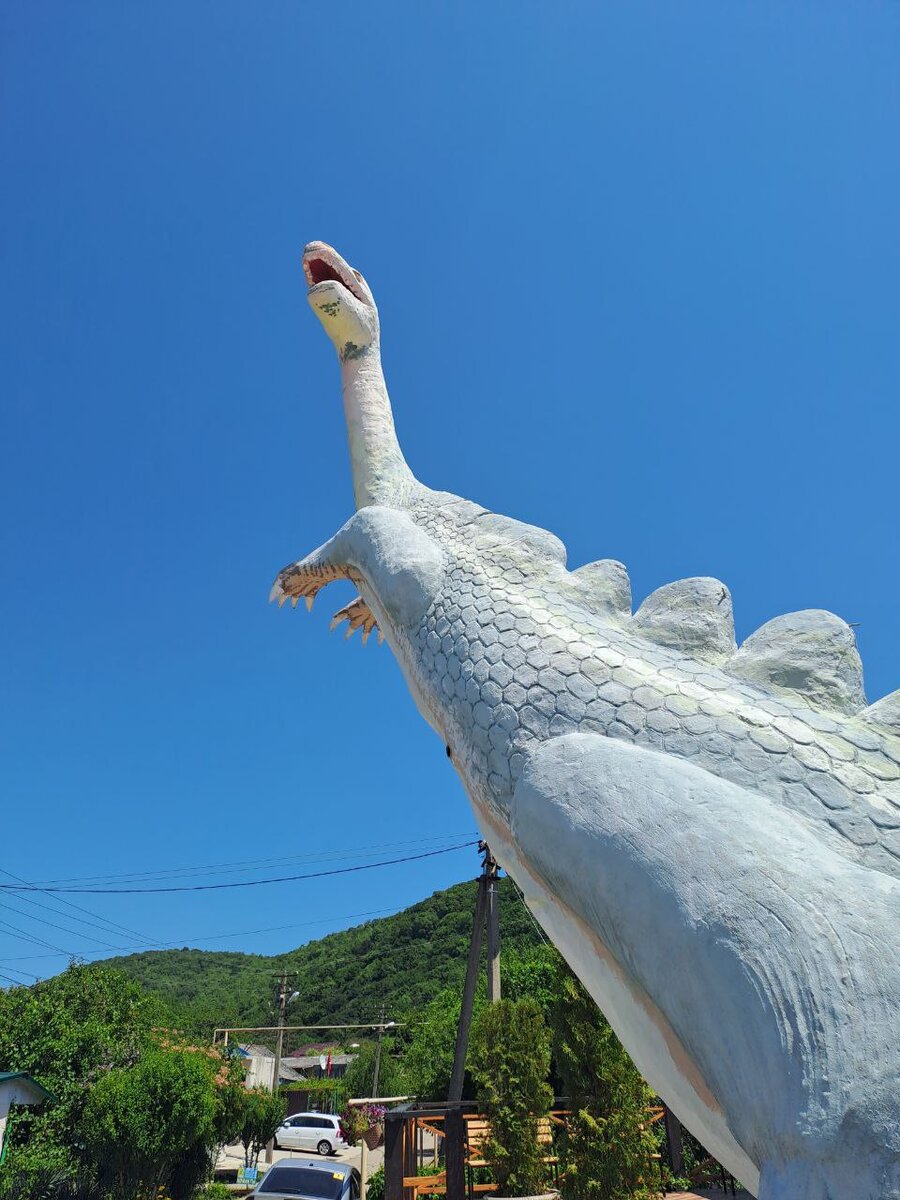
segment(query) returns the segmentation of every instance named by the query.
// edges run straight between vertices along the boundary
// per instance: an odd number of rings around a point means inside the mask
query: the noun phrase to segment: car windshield
[[[311,1198],[311,1200],[338,1200],[346,1176],[341,1172],[274,1165],[267,1173],[258,1190],[260,1194],[273,1193],[281,1193],[286,1195]]]

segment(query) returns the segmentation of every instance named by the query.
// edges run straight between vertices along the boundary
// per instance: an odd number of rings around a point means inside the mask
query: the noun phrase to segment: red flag
[[[331,1052],[329,1048],[327,1059],[326,1068],[326,1075],[330,1076],[332,1069],[332,1061]]]

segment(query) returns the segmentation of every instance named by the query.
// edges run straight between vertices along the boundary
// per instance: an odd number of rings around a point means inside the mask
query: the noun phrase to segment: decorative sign
[[[238,1170],[237,1177],[237,1182],[254,1183],[258,1181],[259,1177],[259,1171],[258,1167],[242,1167]]]

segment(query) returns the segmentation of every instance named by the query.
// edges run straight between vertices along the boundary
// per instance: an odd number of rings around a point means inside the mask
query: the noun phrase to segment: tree
[[[408,1091],[420,1099],[443,1100],[448,1094],[461,1006],[461,988],[451,987],[438,992],[425,1008],[410,1014],[411,1032],[402,1060],[403,1073]],[[503,997],[514,1001],[527,998],[537,1002],[546,1018],[556,994],[558,954],[552,946],[541,944],[529,947],[504,946],[502,956]],[[486,986],[482,971],[476,986],[474,1013],[476,1019],[486,1003]],[[468,1080],[463,1094],[471,1095]]]
[[[101,1183],[123,1200],[154,1196],[159,1188],[166,1187],[182,1158],[199,1146],[207,1158],[215,1146],[217,1105],[213,1071],[207,1057],[197,1052],[157,1048],[147,1050],[133,1066],[112,1069],[100,1077],[91,1089],[84,1111],[82,1134]]]
[[[162,1028],[170,1023],[170,1016],[160,1001],[122,974],[98,965],[72,966],[61,975],[30,988],[20,987],[0,994],[0,1062],[11,1069],[28,1071],[54,1094],[55,1101],[36,1109],[18,1110],[10,1123],[10,1151],[3,1175],[20,1182],[27,1195],[40,1196],[48,1178],[61,1179],[58,1195],[87,1196],[92,1186],[115,1187],[116,1197],[138,1194],[162,1175],[172,1200],[188,1198],[210,1174],[219,1145],[236,1137],[233,1098],[243,1080],[243,1068],[212,1049],[170,1044]]]
[[[534,1000],[540,1007],[546,1020],[557,996],[558,984],[558,966],[561,960],[554,947],[545,942],[534,946],[504,948],[502,958],[502,980],[503,996],[512,1000],[527,998]]]
[[[372,1096],[377,1043],[372,1041],[362,1043],[356,1056],[349,1066],[341,1081],[342,1093],[349,1098],[367,1098]],[[401,1066],[395,1056],[395,1039],[389,1036],[383,1036],[379,1067],[378,1091],[380,1096],[391,1096],[406,1094],[406,1086]]]
[[[168,1190],[172,1200],[187,1200],[195,1194],[197,1187],[210,1180],[222,1148],[239,1140],[242,1128],[245,1067],[238,1057],[225,1055],[210,1047],[199,1048],[181,1046],[181,1050],[192,1050],[205,1056],[214,1073],[213,1083],[216,1105],[211,1133],[188,1147],[175,1163],[169,1177]]]
[[[244,1158],[245,1166],[256,1166],[261,1149],[272,1139],[285,1116],[287,1107],[286,1100],[281,1094],[269,1092],[266,1088],[244,1088],[239,1139],[244,1147]]]
[[[168,1023],[168,1013],[161,1001],[122,974],[99,965],[72,965],[62,974],[32,987],[19,987],[0,992],[0,1062],[6,1070],[25,1070],[55,1095],[54,1103],[14,1111],[9,1121],[7,1170],[27,1177],[31,1172],[52,1170],[73,1176],[85,1159],[85,1149],[80,1134],[83,1113],[91,1085],[107,1070],[133,1064],[154,1040],[153,1028]]]
[[[469,1062],[480,1100],[490,1123],[490,1134],[484,1146],[484,1156],[491,1168],[500,1196],[517,1197],[532,1195],[544,1189],[544,1175],[541,1146],[538,1141],[538,1119],[549,1111],[554,1096],[547,1082],[550,1068],[550,1036],[538,1004],[529,998],[514,1002],[505,999],[485,1007],[474,1024]]]
[[[566,1164],[559,1183],[564,1200],[651,1200],[661,1192],[656,1140],[650,1127],[647,1110],[654,1097],[597,1006],[561,959],[558,966],[557,998],[552,1008],[553,1053],[571,1111],[566,1132]]]
[[[423,1010],[416,1015],[410,1039],[403,1058],[403,1071],[410,1093],[421,1099],[437,1101],[447,1097],[453,1064],[455,1044],[461,1005],[461,988],[447,988],[437,994]],[[478,998],[483,1001],[483,995]]]

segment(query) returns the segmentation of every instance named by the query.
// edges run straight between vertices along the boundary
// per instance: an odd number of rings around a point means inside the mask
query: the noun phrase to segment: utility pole
[[[378,1098],[378,1093],[380,1066],[382,1051],[382,1040],[386,1029],[396,1027],[396,1021],[385,1022],[385,1016],[384,1007],[382,1006],[380,1014],[380,1022],[377,1028],[378,1032],[376,1050],[372,1089],[372,1099]]]
[[[673,1173],[677,1176],[684,1174],[684,1157],[681,1124],[668,1107],[664,1105],[664,1117],[669,1163]]]
[[[372,1091],[372,1098],[376,1099],[378,1095],[378,1087],[382,1046],[382,1041],[384,1030],[384,1007],[382,1006],[380,1014],[380,1022],[378,1028],[378,1032],[373,1076]]]
[[[498,867],[486,842],[481,841],[479,847],[484,856],[482,872],[478,879],[475,912],[469,950],[460,1017],[455,1047],[453,1068],[448,1096],[449,1101],[459,1101],[462,1096],[466,1058],[484,927],[487,919],[488,929],[488,995],[492,1003],[500,998],[499,929],[499,890]]]
[[[485,844],[484,872],[486,876],[487,902],[487,990],[489,1003],[493,1003],[501,999],[500,958],[499,902],[500,901],[499,886],[498,865],[490,851],[489,847]]]
[[[287,972],[283,972],[280,977],[278,1007],[279,1013],[272,1087],[272,1093],[277,1093],[283,1047],[283,1040],[286,1011],[288,1000],[287,984],[288,976]],[[266,1163],[271,1164],[273,1160],[274,1138],[266,1144]]]

